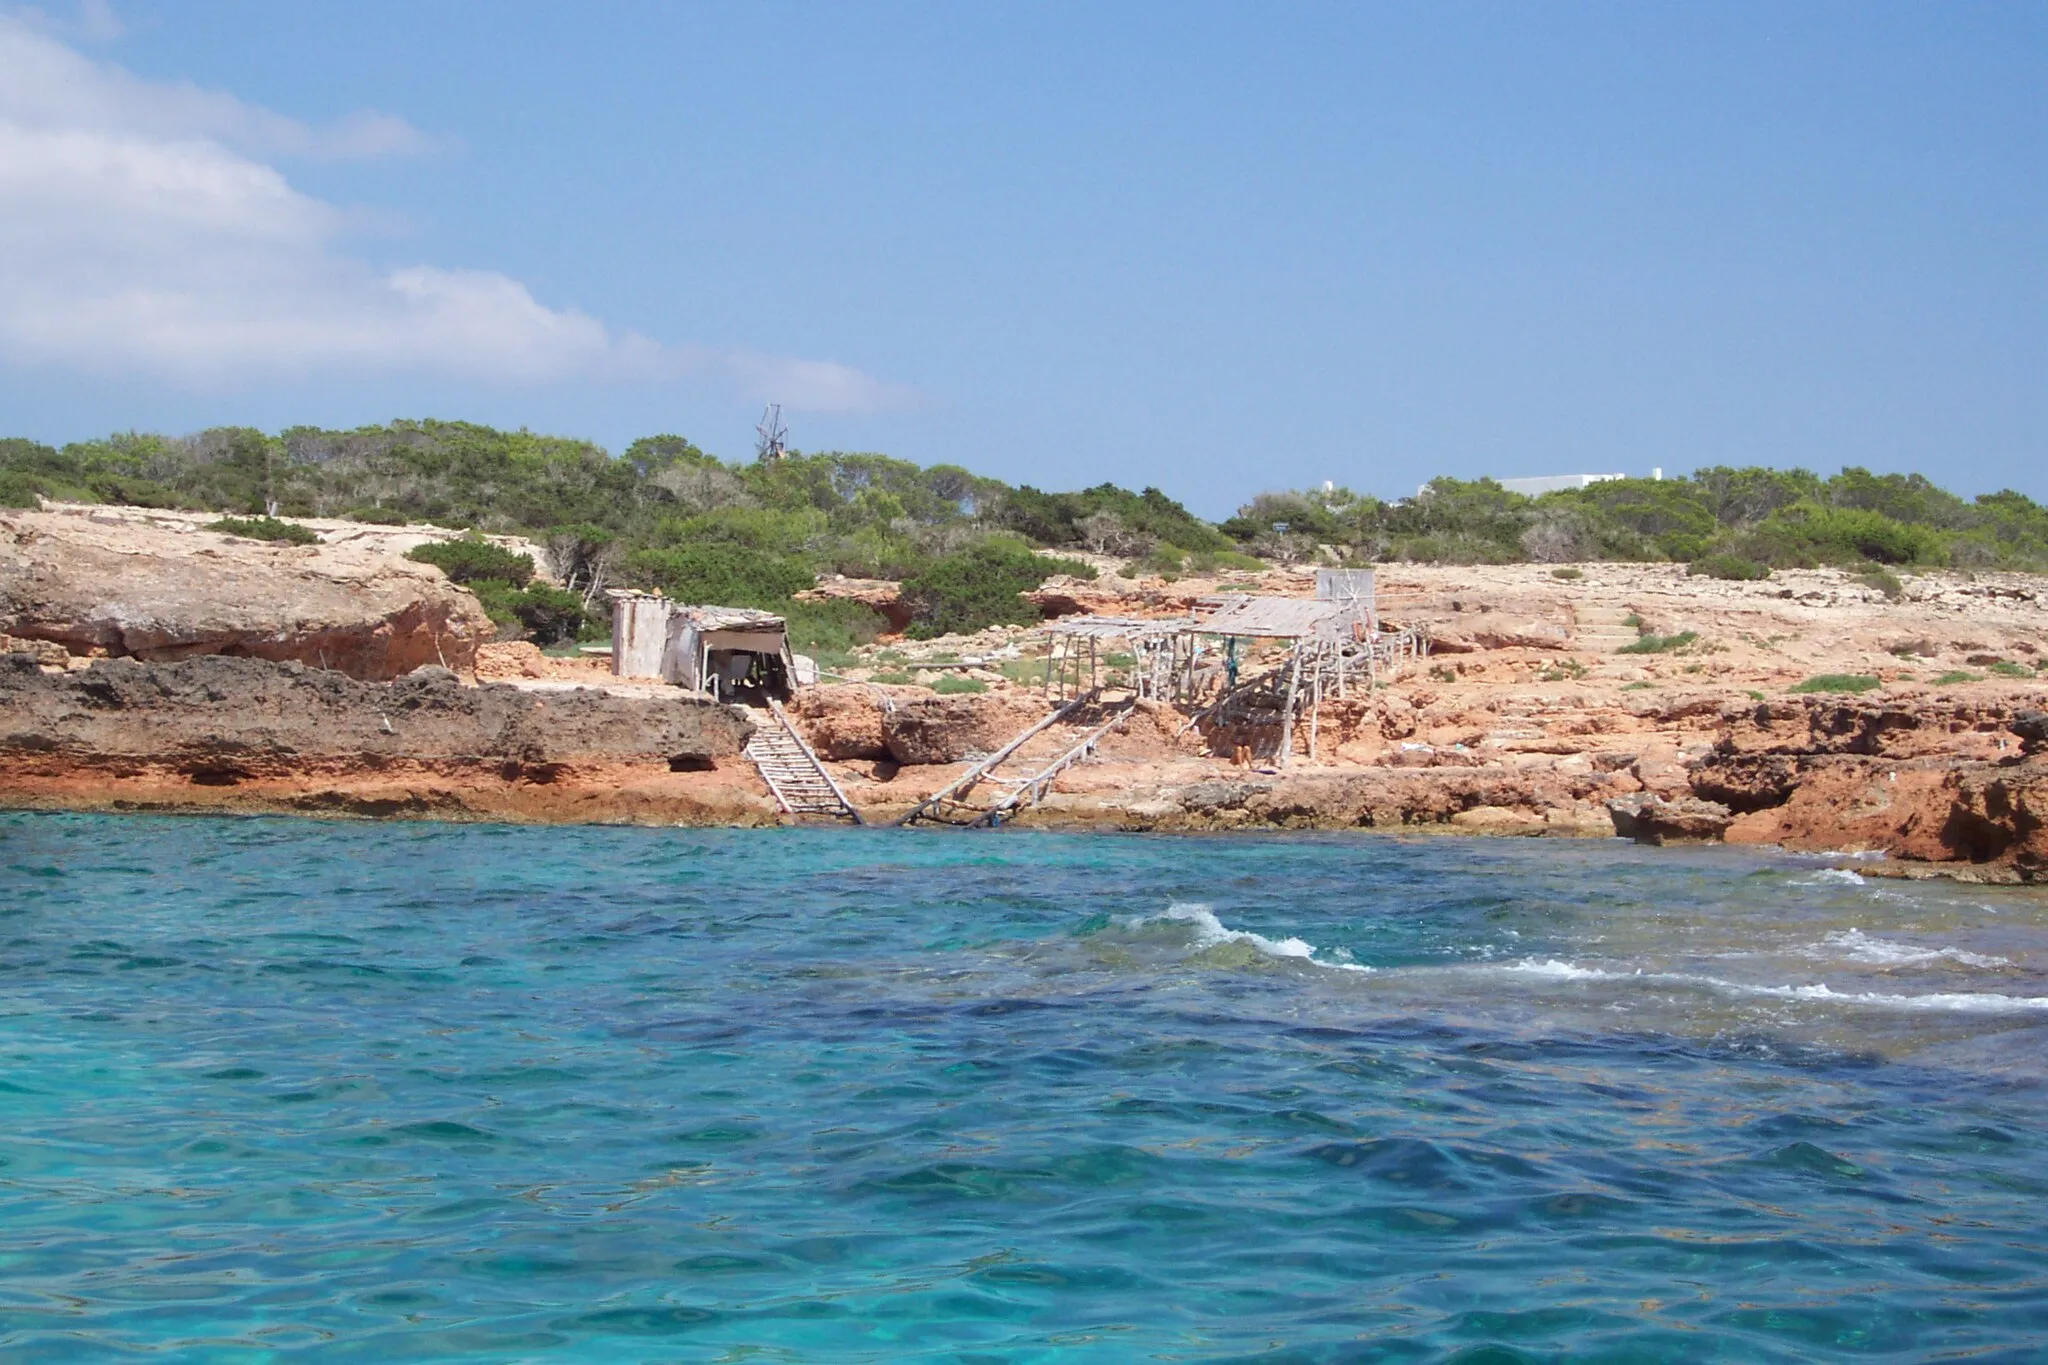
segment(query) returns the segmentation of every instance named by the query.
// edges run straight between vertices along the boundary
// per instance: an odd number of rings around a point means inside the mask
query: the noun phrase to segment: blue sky
[[[635,435],[674,430],[731,459],[746,456],[762,402],[782,400],[798,447],[876,450],[1050,487],[1157,484],[1213,516],[1264,489],[1334,481],[1392,496],[1427,478],[1758,463],[1922,471],[1967,494],[2008,486],[2048,499],[2048,9],[2038,5],[678,4],[47,2],[0,17],[0,428],[56,442],[123,428],[360,423],[427,414],[588,436],[618,450]]]

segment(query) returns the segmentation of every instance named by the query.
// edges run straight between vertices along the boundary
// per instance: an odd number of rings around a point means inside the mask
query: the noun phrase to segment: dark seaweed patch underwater
[[[2047,897],[2027,891],[1867,881],[1812,860],[1557,842],[478,827],[19,814],[0,825],[0,1358],[241,1360],[1676,1361],[2039,1359],[2048,1353]]]

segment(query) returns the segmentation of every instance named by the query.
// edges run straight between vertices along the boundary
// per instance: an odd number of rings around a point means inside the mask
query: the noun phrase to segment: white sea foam
[[[1619,974],[1553,959],[1539,960],[1531,958],[1502,966],[1499,970],[1520,975],[1565,980],[1613,979]]]
[[[1553,959],[1529,959],[1510,964],[1474,966],[1467,970],[1562,981],[1633,981],[1689,985],[1737,996],[1825,1002],[1882,1009],[1944,1011],[1993,1014],[2048,1012],[2048,997],[2007,995],[1993,992],[1940,992],[1920,994],[1838,991],[1823,983],[1798,986],[1739,983],[1700,974],[1644,971],[1616,972]]]
[[[1861,929],[1852,928],[1827,935],[1817,950],[1808,950],[1808,956],[1845,958],[1857,962],[1882,966],[1926,966],[1944,962],[1976,968],[1998,968],[2012,965],[2008,958],[1969,952],[1955,947],[1927,948],[1864,934]]]
[[[1843,884],[1861,886],[1866,884],[1865,879],[1862,875],[1850,869],[1837,867],[1818,870],[1805,876],[1794,880],[1793,885],[1810,885]]]
[[[2048,997],[2007,995],[2000,993],[1933,993],[1908,995],[1871,992],[1837,992],[1823,983],[1797,987],[1730,987],[1735,990],[1778,998],[1827,1001],[1890,1009],[2002,1014],[2007,1013],[2048,1012]]]
[[[1207,905],[1175,902],[1158,915],[1139,917],[1129,922],[1134,927],[1149,923],[1174,922],[1189,925],[1194,931],[1194,947],[1198,950],[1229,943],[1243,943],[1273,958],[1301,960],[1334,970],[1370,972],[1370,966],[1347,962],[1325,962],[1317,959],[1315,946],[1298,937],[1275,939],[1250,931],[1233,929],[1222,923]]]

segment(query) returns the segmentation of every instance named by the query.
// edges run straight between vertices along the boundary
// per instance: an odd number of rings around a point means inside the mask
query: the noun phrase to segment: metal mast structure
[[[781,404],[769,404],[764,410],[763,418],[757,425],[757,459],[761,462],[771,462],[786,458],[788,429],[781,419]]]

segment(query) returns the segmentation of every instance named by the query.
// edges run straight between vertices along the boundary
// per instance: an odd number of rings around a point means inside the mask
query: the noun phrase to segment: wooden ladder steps
[[[747,758],[753,763],[780,807],[791,815],[826,815],[865,823],[806,744],[797,736],[780,707],[771,702],[771,722],[758,724],[744,751]]]

